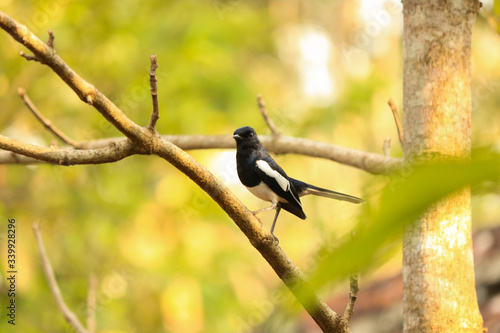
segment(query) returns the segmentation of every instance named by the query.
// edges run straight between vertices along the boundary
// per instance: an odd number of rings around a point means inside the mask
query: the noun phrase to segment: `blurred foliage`
[[[500,1],[498,0],[494,0],[493,3],[493,13],[496,20],[496,28],[498,33],[500,34]]]
[[[322,285],[337,277],[345,277],[349,275],[354,264],[365,272],[380,264],[380,258],[384,258],[384,253],[390,253],[393,246],[400,240],[404,227],[416,220],[421,213],[434,203],[456,192],[469,186],[481,186],[488,182],[496,184],[497,189],[500,182],[500,155],[492,149],[480,148],[472,152],[473,160],[465,161],[448,160],[442,157],[437,161],[419,165],[393,176],[388,184],[381,193],[378,205],[360,214],[356,235],[323,258],[312,280],[315,285]],[[342,260],[341,253],[350,253],[350,261]]]
[[[150,1],[0,0],[0,8],[46,41],[48,29],[54,31],[56,51],[70,66],[116,103],[133,121],[145,126],[151,110],[148,80],[149,54],[157,53],[160,114],[158,129],[162,134],[229,134],[242,125],[251,125],[261,134],[269,133],[257,110],[255,96],[261,92],[277,126],[284,134],[295,135],[379,153],[385,137],[392,138],[392,156],[402,156],[392,115],[386,103],[389,97],[402,104],[401,14],[392,2],[366,15],[368,1],[224,1],[220,0]],[[83,321],[89,276],[93,272],[99,279],[97,318],[99,332],[265,332],[306,330],[296,313],[301,310],[273,272],[228,217],[202,191],[171,166],[154,156],[134,156],[113,164],[94,166],[0,166],[0,212],[5,221],[14,217],[18,224],[18,326],[24,332],[58,332],[69,331],[49,292],[39,264],[30,224],[40,220],[45,244],[66,302]],[[358,259],[374,277],[400,269],[398,245],[401,230],[391,223],[413,217],[433,200],[468,183],[481,184],[474,188],[473,209],[475,227],[498,222],[500,202],[497,182],[483,183],[485,179],[498,179],[487,164],[446,165],[420,171],[395,186],[392,180],[326,161],[298,156],[277,156],[278,161],[292,177],[365,198],[368,204],[359,206],[310,197],[302,199],[309,219],[304,222],[282,213],[276,231],[287,254],[304,271],[323,284],[321,298],[329,298],[339,288],[348,289],[344,278],[349,260]],[[18,57],[23,47],[0,30],[0,134],[47,146],[55,141],[32,117],[17,95],[17,87],[23,87],[40,110],[71,138],[84,140],[121,135],[92,108],[82,103],[50,69]],[[496,146],[499,142],[500,39],[482,18],[475,27],[473,46],[473,139],[475,146]],[[298,32],[312,30],[330,39],[328,66],[333,94],[320,103],[304,93],[303,63],[318,58],[297,46]],[[252,210],[266,204],[251,196],[237,181],[234,168],[234,151],[192,151],[192,155],[222,179]],[[372,220],[364,237],[368,241],[351,253],[350,233],[358,221]],[[5,229],[2,230],[0,267],[4,268]],[[335,249],[322,266],[317,264],[325,249]],[[4,278],[0,286],[0,304],[7,297]],[[267,228],[272,219],[272,212],[260,216]],[[10,328],[4,319],[0,320],[0,332]],[[410,188],[421,201],[407,199]],[[372,250],[385,244],[392,245],[384,251]]]

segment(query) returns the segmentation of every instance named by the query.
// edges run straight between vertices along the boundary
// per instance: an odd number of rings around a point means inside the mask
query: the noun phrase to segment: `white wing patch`
[[[258,168],[262,171],[268,176],[276,180],[276,181],[279,185],[285,192],[290,190],[290,182],[283,176],[278,172],[277,171],[272,169],[270,165],[267,162],[263,160],[257,160],[256,164]]]

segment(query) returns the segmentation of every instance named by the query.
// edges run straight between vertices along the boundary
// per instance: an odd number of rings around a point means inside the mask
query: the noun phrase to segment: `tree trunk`
[[[404,35],[403,39],[404,69],[403,97],[404,117],[404,160],[407,165],[418,159],[429,158],[470,158],[471,144],[471,115],[470,60],[472,28],[481,4],[476,0],[404,0]],[[475,290],[472,250],[470,189],[464,189],[436,204],[405,230],[403,245],[404,317],[404,332],[482,332],[482,319],[479,312]]]

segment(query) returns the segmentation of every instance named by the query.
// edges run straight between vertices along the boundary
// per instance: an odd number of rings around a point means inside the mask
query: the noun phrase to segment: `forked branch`
[[[258,137],[269,152],[283,154],[295,154],[326,159],[332,161],[357,168],[373,174],[390,174],[398,171],[401,166],[401,159],[354,149],[350,149],[326,143],[308,139],[281,135],[276,138],[270,135]],[[210,149],[234,149],[235,145],[234,140],[230,135],[217,135],[213,136],[201,135],[163,135],[164,139],[185,150]],[[50,154],[46,154],[37,161],[19,156],[14,156],[9,152],[0,152],[0,164],[27,164],[38,163],[42,160],[49,163],[53,163]],[[83,141],[78,144],[88,149],[99,149],[108,147],[112,145],[121,146],[126,139],[122,138],[111,138],[89,141]],[[65,150],[67,156],[76,155],[70,160],[74,163],[67,165],[89,164],[89,160],[78,160],[77,155],[82,154],[62,146],[61,150]],[[11,151],[16,151],[15,147],[11,148],[5,143],[0,135],[0,148]],[[108,156],[108,161],[115,162],[114,156]],[[60,154],[55,152],[53,154]]]
[[[43,43],[27,29],[0,11],[0,26],[34,53],[39,60],[53,69],[77,94],[85,102],[93,105],[104,117],[127,137],[113,141],[107,141],[105,147],[81,150],[48,148],[27,144],[0,135],[0,148],[29,157],[63,165],[112,162],[133,154],[155,154],[169,162],[186,175],[210,196],[218,204],[243,232],[250,242],[260,253],[324,332],[348,332],[348,325],[344,318],[333,311],[319,298],[298,269],[268,231],[262,228],[259,221],[220,180],[183,150],[171,142],[145,127],[141,127],[133,122],[105,96],[75,73],[54,51],[51,46]],[[276,142],[281,142],[283,147],[300,143],[305,145],[297,148],[296,153],[306,149],[307,141],[299,141],[295,138],[279,136]],[[76,322],[60,297],[58,303],[66,317],[70,319],[80,332],[84,332],[82,325]],[[49,284],[56,285],[53,271],[49,268],[47,275],[51,278]],[[367,155],[360,154],[360,165],[367,163]],[[323,147],[319,143],[319,149],[331,148],[330,144]],[[43,248],[41,256],[48,262]],[[38,233],[37,243],[41,244],[41,238]],[[58,287],[54,293],[60,295]],[[34,227],[36,234],[39,227]],[[50,267],[46,262],[43,267]],[[349,154],[343,158],[350,159]]]
[[[33,103],[28,96],[23,88],[18,88],[18,93],[21,98],[23,102],[38,120],[43,124],[45,128],[60,140],[64,143],[75,148],[81,148],[81,145],[76,141],[72,139],[67,136],[60,130],[47,118],[43,115]]]

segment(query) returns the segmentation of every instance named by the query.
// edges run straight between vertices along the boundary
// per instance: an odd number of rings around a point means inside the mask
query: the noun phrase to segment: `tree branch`
[[[12,152],[31,158],[44,161],[52,164],[65,165],[65,166],[83,164],[99,164],[115,162],[138,152],[135,147],[128,139],[110,143],[107,147],[103,148],[83,150],[65,149],[59,149],[55,147],[48,148],[26,143],[7,137],[0,135],[0,148]],[[7,158],[18,164],[29,160],[25,158],[19,159],[8,152]]]
[[[42,63],[41,62],[35,55],[29,55],[24,53],[26,52],[21,51],[20,50],[19,55],[24,58],[28,61],[33,61]]]
[[[147,127],[151,132],[156,132],[156,124],[159,118],[159,107],[158,102],[157,85],[156,70],[158,67],[156,54],[155,56],[154,54],[150,56],[150,60],[151,64],[149,73],[150,79],[150,92],[151,90],[153,109]]]
[[[222,182],[184,151],[161,137],[155,137],[158,142],[154,144],[157,149],[153,152],[163,158],[185,174],[208,194],[226,213],[237,225],[247,237],[251,243],[260,253],[299,301],[324,332],[345,332],[344,324],[341,317],[333,311],[320,299],[315,294],[301,273],[274,239],[270,232],[262,228],[261,224],[252,212],[245,206],[239,200]]]
[[[388,104],[391,109],[395,122],[397,129],[399,141],[400,141],[401,145],[403,145],[403,128],[400,119],[398,110],[392,98],[391,97],[388,101]]]
[[[282,135],[276,138],[264,135],[258,137],[269,152],[281,154],[295,154],[326,159],[357,168],[373,174],[388,174],[399,171],[401,165],[401,159],[354,149],[351,149],[313,140]],[[213,136],[197,135],[164,135],[163,138],[184,150],[207,149],[235,149],[234,139],[228,135],[217,135]],[[89,141],[83,141],[79,143],[82,148],[95,149],[106,147],[112,144],[120,145],[127,139],[121,138],[112,138]],[[20,156],[16,157],[8,152],[0,152],[0,164],[22,164],[41,163],[32,159],[27,159]],[[11,151],[16,151],[6,146],[1,146],[1,135],[0,138],[0,148]],[[78,159],[73,159],[76,164],[90,164],[88,163],[79,163]],[[75,151],[69,150],[69,154]]]
[[[348,303],[346,308],[344,314],[343,320],[348,324],[349,324],[352,318],[354,312],[354,308],[357,297],[357,294],[359,290],[358,281],[358,275],[359,274],[355,273],[350,275],[350,290],[348,298]]]
[[[50,290],[53,296],[57,306],[67,322],[76,332],[81,333],[86,333],[85,329],[77,317],[68,307],[65,303],[55,277],[55,275],[45,250],[42,238],[39,227],[39,223],[35,223],[32,227],[34,232],[40,256],[41,263],[43,271],[47,280]]]
[[[76,141],[72,139],[67,136],[55,126],[54,126],[50,120],[43,116],[43,115],[32,102],[28,96],[23,88],[18,88],[18,92],[23,102],[33,114],[44,126],[44,127],[64,143],[73,147],[77,148],[81,148],[80,144]]]
[[[44,43],[23,25],[19,24],[4,13],[0,11],[0,27],[6,31],[16,40],[32,51],[37,59],[51,68],[79,97],[84,102],[92,105],[113,125],[133,141],[139,142],[143,145],[151,139],[147,129],[139,126],[126,117],[122,111],[92,85],[84,80],[60,58],[52,47]],[[360,168],[374,174],[389,173],[399,168],[400,163],[398,159],[384,157],[379,155],[330,145],[323,143],[316,143],[310,140],[281,136],[272,140],[273,146],[270,150],[276,153],[293,153],[329,159],[341,163]],[[205,147],[214,148],[233,148],[234,144],[229,136],[223,139],[225,147],[219,147],[220,143],[213,146],[213,142],[221,142],[218,139],[200,143],[199,139],[204,137],[191,138],[179,137],[179,140],[186,142],[193,147],[184,149],[201,149]],[[24,158],[17,159],[10,154],[3,154],[2,162],[21,163],[30,162]],[[80,160],[74,156],[75,151],[66,151],[68,158],[73,158],[75,164],[86,164],[93,163],[88,159]],[[114,156],[104,158],[101,150],[100,159],[97,163],[107,163],[101,160],[117,161]],[[3,149],[18,152],[7,148],[4,143]],[[192,142],[198,140],[198,145]],[[49,37],[49,42],[54,36]],[[35,158],[30,155],[24,155]],[[45,162],[55,163],[50,161]]]

